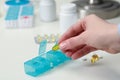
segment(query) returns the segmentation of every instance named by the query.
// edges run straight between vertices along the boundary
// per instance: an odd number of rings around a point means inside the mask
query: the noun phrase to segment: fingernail
[[[66,49],[67,44],[64,42],[60,44],[60,49]]]

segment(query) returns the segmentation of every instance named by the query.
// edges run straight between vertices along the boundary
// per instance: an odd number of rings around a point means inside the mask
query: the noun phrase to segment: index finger
[[[80,21],[79,21],[68,29],[61,37],[58,42],[59,43],[60,43],[65,40],[78,35],[84,31],[84,21],[82,20]]]

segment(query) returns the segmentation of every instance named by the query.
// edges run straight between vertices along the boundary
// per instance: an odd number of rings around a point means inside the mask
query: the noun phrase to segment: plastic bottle
[[[60,17],[60,33],[62,34],[69,28],[74,24],[75,24],[78,19],[77,6],[76,5],[72,3],[67,3],[69,4],[63,4],[65,5],[61,6]]]
[[[41,21],[50,22],[56,20],[56,4],[54,0],[41,0],[40,3],[40,19]]]

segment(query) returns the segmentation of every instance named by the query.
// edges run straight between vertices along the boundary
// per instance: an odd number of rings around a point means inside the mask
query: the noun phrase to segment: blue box
[[[25,73],[32,76],[36,76],[40,74],[42,74],[47,71],[51,69],[50,64],[50,62],[44,58],[39,56],[34,58],[33,59],[26,62],[24,64]]]
[[[25,73],[34,77],[42,74],[56,67],[61,64],[62,64],[67,61],[71,60],[71,58],[70,58],[65,55],[63,55],[65,54],[60,51],[53,51],[51,50],[46,53],[44,53],[44,54],[34,58],[25,62],[24,65]]]
[[[50,61],[51,63],[52,61],[53,67],[54,67],[59,65],[65,62],[66,61],[70,60],[72,58],[67,57],[65,54],[60,51],[55,51],[51,50],[47,52],[46,55],[46,59]]]

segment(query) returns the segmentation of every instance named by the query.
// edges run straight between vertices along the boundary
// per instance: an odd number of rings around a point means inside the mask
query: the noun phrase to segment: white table
[[[36,23],[34,28],[24,29],[6,29],[4,23],[4,16],[0,17],[0,64],[0,80],[120,80],[120,54],[115,55],[111,55],[107,53],[101,51],[93,52],[95,53],[99,53],[103,56],[103,60],[101,60],[96,64],[92,65],[89,61],[85,62],[84,62],[80,59],[59,67],[41,76],[34,78],[25,74],[24,71],[23,63],[27,60],[28,60],[38,55],[38,48],[39,46],[35,43],[34,38],[37,34],[45,34],[58,33],[59,31],[59,27],[58,20],[54,22],[50,23],[45,23],[40,21],[38,15],[38,14],[35,15],[37,16],[36,21]],[[113,23],[120,23],[120,17],[119,17],[109,20],[109,21]],[[5,12],[3,12],[3,4],[4,0],[0,0],[0,9],[3,16]],[[57,0],[58,8],[61,2]],[[91,54],[90,54],[85,57],[88,58],[89,58]],[[38,11],[36,8],[36,10],[36,14]],[[58,11],[59,13],[59,8]]]

